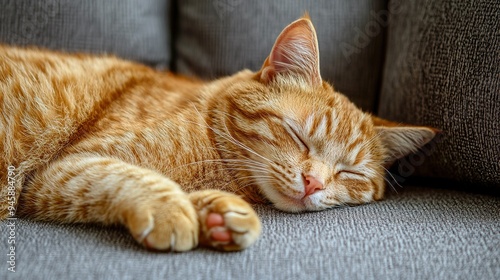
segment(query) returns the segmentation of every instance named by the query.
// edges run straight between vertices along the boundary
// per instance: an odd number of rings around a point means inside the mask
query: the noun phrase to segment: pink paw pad
[[[224,227],[224,219],[222,215],[215,213],[209,213],[206,219],[206,223],[208,230],[213,229],[210,234],[210,237],[214,240],[220,242],[229,242],[232,240],[231,233],[225,228]]]

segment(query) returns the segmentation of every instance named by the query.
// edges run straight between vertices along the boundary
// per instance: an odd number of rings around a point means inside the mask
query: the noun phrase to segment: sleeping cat
[[[227,251],[244,249],[256,241],[261,231],[259,219],[249,203],[269,203],[278,209],[289,212],[316,211],[343,205],[366,203],[383,198],[385,169],[395,160],[415,150],[432,139],[436,131],[429,127],[402,126],[364,113],[322,79],[319,70],[319,55],[315,29],[307,16],[288,25],[278,37],[269,55],[258,72],[245,71],[207,83],[176,76],[115,58],[65,54],[39,50],[0,46],[0,134],[2,198],[0,213],[2,219],[15,215],[40,220],[63,222],[117,224],[125,226],[139,243],[150,249],[184,251],[203,245]]]

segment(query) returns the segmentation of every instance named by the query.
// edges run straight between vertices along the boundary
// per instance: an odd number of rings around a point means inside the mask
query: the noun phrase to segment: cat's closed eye
[[[342,169],[337,172],[338,175],[345,178],[354,179],[363,179],[364,177],[364,175],[362,173],[355,171],[347,169]]]
[[[285,122],[284,125],[285,130],[286,130],[291,137],[298,146],[301,151],[305,152],[309,152],[310,149],[308,145],[304,139],[298,131],[292,126]]]

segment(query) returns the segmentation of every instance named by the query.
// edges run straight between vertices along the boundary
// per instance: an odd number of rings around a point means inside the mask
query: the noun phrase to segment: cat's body
[[[143,66],[109,57],[76,56],[37,50],[29,50],[0,46],[0,82],[2,117],[0,124],[1,180],[7,183],[9,166],[15,167],[14,193],[2,182],[2,196],[6,201],[0,205],[2,219],[9,215],[7,197],[15,196],[19,201],[17,214],[36,219],[66,222],[97,222],[107,224],[124,224],[139,242],[152,249],[188,250],[202,244],[226,250],[242,249],[253,243],[260,233],[260,224],[255,213],[246,201],[257,203],[268,202],[285,211],[316,211],[340,205],[365,203],[382,198],[384,190],[384,165],[429,141],[435,132],[427,128],[376,127],[384,122],[361,111],[321,80],[315,31],[307,17],[289,25],[279,37],[271,54],[259,72],[244,71],[229,77],[206,83],[155,71]]]

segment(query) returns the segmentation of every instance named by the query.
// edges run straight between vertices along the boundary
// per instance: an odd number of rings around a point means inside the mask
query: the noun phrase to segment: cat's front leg
[[[232,251],[245,249],[256,241],[261,232],[261,226],[260,221],[256,213],[248,203],[238,196],[234,194],[216,190],[206,190],[189,193],[189,196],[197,212],[200,226],[200,244],[221,250],[228,251]]]
[[[37,172],[26,184],[23,191],[18,209],[18,214],[41,220],[46,220],[64,222],[96,222],[106,224],[122,224],[127,227],[137,241],[149,248],[159,250],[187,251],[198,246],[199,226],[196,212],[187,194],[182,191],[178,184],[156,172],[126,163],[118,159],[89,154],[75,154],[63,158],[52,163],[44,169]]]

